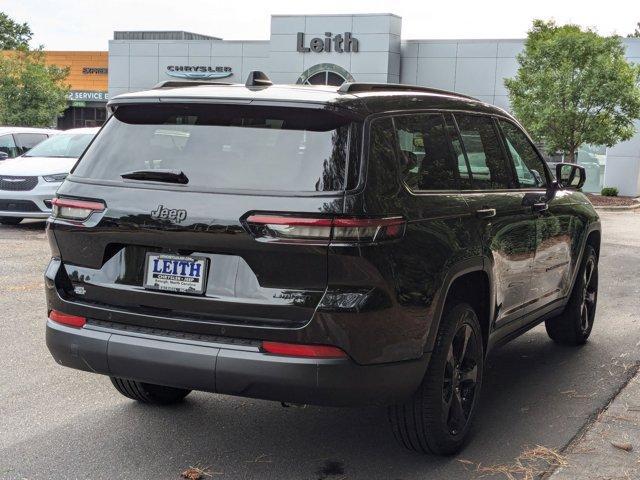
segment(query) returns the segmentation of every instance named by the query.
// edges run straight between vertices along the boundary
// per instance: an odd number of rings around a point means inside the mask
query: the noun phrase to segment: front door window
[[[19,150],[14,140],[13,135],[9,134],[0,136],[0,151],[6,153],[10,158],[14,158],[20,154]]]

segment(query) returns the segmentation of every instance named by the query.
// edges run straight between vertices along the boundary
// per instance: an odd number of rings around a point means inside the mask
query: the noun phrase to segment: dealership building
[[[106,119],[106,104],[108,100],[107,86],[108,70],[108,53],[103,51],[44,51],[45,64],[68,68],[69,72],[66,82],[70,88],[67,98],[67,108],[56,120],[56,127],[62,129],[101,126]]]
[[[179,31],[114,31],[114,39],[109,41],[108,64],[108,93],[110,97],[123,93],[147,89],[162,81],[176,79],[218,79],[222,82],[244,82],[251,70],[262,70],[276,83],[320,84],[339,85],[345,81],[405,83],[444,89],[466,94],[509,110],[509,100],[503,79],[515,76],[518,66],[516,56],[524,47],[523,39],[457,40],[402,39],[402,18],[392,14],[356,14],[352,15],[272,15],[270,40],[227,41],[217,37]],[[623,195],[640,195],[640,131],[632,139],[609,148],[587,145],[579,151],[578,158],[588,171],[587,191],[598,191],[604,186],[617,186]],[[624,39],[628,59],[640,64],[640,39]]]

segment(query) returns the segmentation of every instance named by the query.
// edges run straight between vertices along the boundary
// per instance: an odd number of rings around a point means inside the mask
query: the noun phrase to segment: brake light
[[[346,358],[347,356],[344,351],[334,346],[320,345],[298,344],[276,342],[266,341],[262,341],[262,350],[267,353],[285,356],[305,357],[316,358]]]
[[[404,233],[405,221],[399,217],[388,217],[390,218],[370,219],[342,218],[335,218],[333,221],[333,229],[332,238],[336,240],[353,241],[357,242],[364,241],[376,242],[374,241],[388,240],[401,237]]]
[[[400,217],[372,218],[322,218],[285,216],[262,214],[249,215],[245,221],[256,238],[264,240],[287,241],[302,243],[328,244],[330,241],[336,244],[371,243],[399,238],[404,234],[406,221]]]
[[[105,205],[101,202],[80,200],[61,198],[54,198],[51,202],[53,209],[52,213],[53,217],[57,218],[82,221],[87,219],[92,213],[104,211]]]
[[[57,323],[77,328],[82,328],[86,323],[86,318],[79,316],[67,314],[56,310],[51,310],[49,314],[49,319]]]

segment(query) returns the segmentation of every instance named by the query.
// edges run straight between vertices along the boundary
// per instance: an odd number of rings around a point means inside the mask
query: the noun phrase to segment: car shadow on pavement
[[[17,225],[6,225],[0,224],[0,231],[44,231],[46,227],[46,221],[40,220],[24,220]]]
[[[46,221],[40,220],[24,220],[19,224],[12,227],[17,229],[24,230],[41,230],[45,229],[46,225]]]
[[[3,457],[19,459],[28,471],[15,471],[30,478],[67,475],[82,478],[178,478],[181,471],[191,466],[207,467],[213,478],[218,478],[329,479],[365,479],[474,478],[478,475],[460,459],[487,464],[512,462],[525,446],[545,443],[541,430],[560,430],[550,439],[567,437],[566,427],[555,426],[555,418],[574,414],[573,401],[564,394],[587,366],[580,360],[582,351],[555,346],[539,328],[493,353],[490,358],[476,424],[469,446],[457,456],[445,458],[430,457],[403,450],[393,440],[384,409],[373,407],[356,409],[281,407],[278,403],[193,392],[182,404],[169,407],[150,407],[120,398],[104,376],[97,379],[106,395],[113,395],[115,404],[81,411],[59,423],[44,436],[31,438],[27,444],[16,444],[4,450]],[[539,408],[547,412],[545,424],[540,424]],[[584,415],[574,421],[576,431],[584,422]],[[70,457],[78,461],[70,466]],[[598,348],[594,344],[582,348]]]

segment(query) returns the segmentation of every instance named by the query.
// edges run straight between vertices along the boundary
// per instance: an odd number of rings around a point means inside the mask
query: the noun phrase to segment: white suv
[[[25,218],[36,218],[45,219],[51,214],[51,199],[55,197],[55,192],[99,129],[95,128],[80,128],[65,131],[57,134],[37,145],[27,152],[16,158],[0,161],[0,224],[15,225],[19,223]]]

